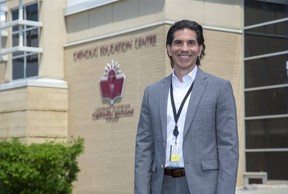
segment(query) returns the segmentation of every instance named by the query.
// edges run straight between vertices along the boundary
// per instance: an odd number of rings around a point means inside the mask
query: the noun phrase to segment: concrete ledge
[[[262,181],[263,185],[266,181],[267,182],[268,177],[267,172],[244,172],[244,186],[250,185],[249,184],[249,180],[250,178],[255,179],[262,179]]]
[[[42,78],[34,77],[36,78],[31,78],[16,80],[13,81],[8,83],[0,84],[0,91],[8,90],[18,88],[32,86],[37,87],[41,87],[60,88],[68,88],[67,82],[63,80],[59,79],[47,78]]]

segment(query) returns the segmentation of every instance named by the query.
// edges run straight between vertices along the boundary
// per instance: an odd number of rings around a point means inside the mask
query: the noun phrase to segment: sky
[[[2,12],[2,8],[0,12],[0,18],[1,22],[4,21],[5,21],[5,15],[3,11]],[[5,7],[5,4],[1,4],[1,8],[3,7]]]
[[[2,21],[0,22],[5,21],[5,17],[1,11],[1,14],[0,19]]]

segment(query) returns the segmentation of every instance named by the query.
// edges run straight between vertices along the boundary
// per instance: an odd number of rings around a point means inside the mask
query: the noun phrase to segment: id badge
[[[170,161],[172,162],[176,162],[180,161],[180,159],[179,146],[176,144],[172,145],[170,147]]]

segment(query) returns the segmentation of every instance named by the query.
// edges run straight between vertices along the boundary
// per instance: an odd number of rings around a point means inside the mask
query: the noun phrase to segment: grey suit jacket
[[[235,192],[238,163],[238,139],[237,124],[235,100],[230,82],[206,73],[198,68],[188,107],[184,128],[183,145],[183,155],[187,181],[189,188],[191,194],[234,194]],[[165,162],[167,131],[166,133],[167,119],[167,102],[169,89],[171,82],[171,75],[156,83],[146,87],[143,98],[136,138],[135,165],[135,171],[134,194],[161,194]]]

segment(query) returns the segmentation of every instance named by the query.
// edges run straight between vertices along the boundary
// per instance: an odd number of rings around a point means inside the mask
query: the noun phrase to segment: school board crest
[[[112,105],[114,104],[115,100],[121,98],[123,95],[124,87],[126,78],[124,74],[121,72],[120,68],[120,64],[116,61],[112,60],[111,63],[107,63],[103,77],[101,77],[100,82],[100,86],[101,96],[103,101],[108,101]]]

